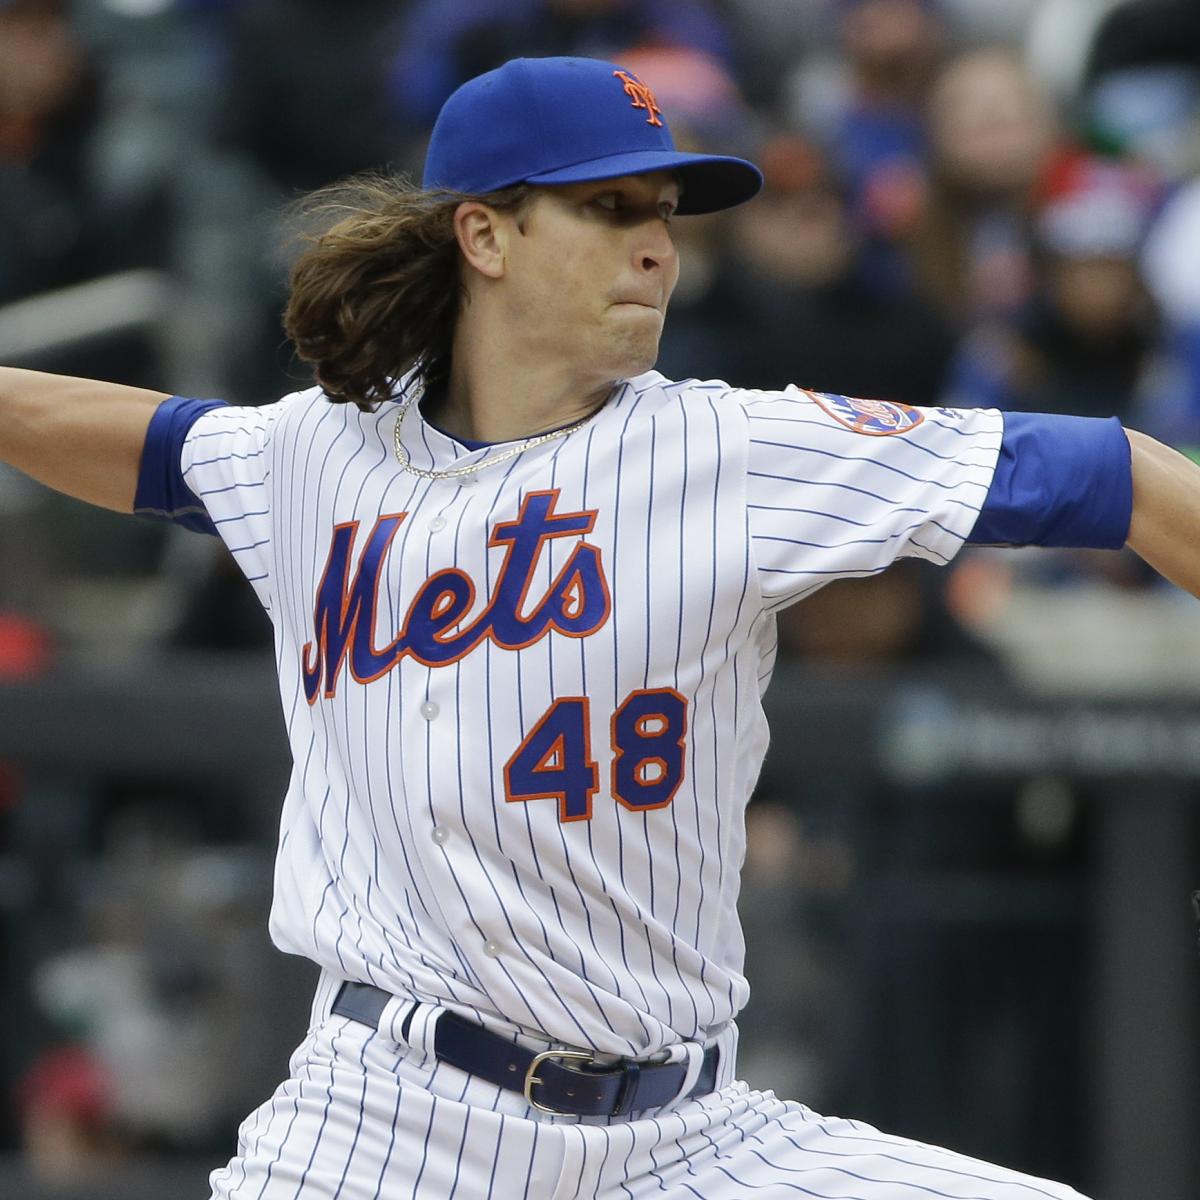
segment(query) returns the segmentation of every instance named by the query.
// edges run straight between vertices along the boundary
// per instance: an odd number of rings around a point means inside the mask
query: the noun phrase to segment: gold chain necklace
[[[593,418],[594,412],[565,427],[528,438],[499,454],[465,466],[438,471],[419,468],[413,465],[406,447],[402,443],[401,428],[404,417],[418,397],[414,396],[402,404],[395,419],[393,435],[394,453],[402,469],[415,476],[428,480],[457,478],[473,474],[478,471],[508,460],[530,449],[555,439],[565,437],[581,428]]]

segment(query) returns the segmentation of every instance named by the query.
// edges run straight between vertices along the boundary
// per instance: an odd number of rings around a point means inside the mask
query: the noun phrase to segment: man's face
[[[983,50],[963,55],[944,71],[930,98],[929,116],[934,152],[946,172],[961,186],[980,193],[1005,192],[1029,186],[1035,179],[1053,136],[1051,112],[1044,96],[1038,90],[1021,62],[1004,51]]]
[[[563,362],[585,384],[597,384],[638,374],[654,366],[667,305],[678,278],[678,259],[668,223],[679,198],[679,185],[669,172],[658,172],[603,181],[542,188],[510,233],[503,286],[506,319],[512,330],[514,350],[536,361]]]
[[[936,11],[921,0],[858,0],[854,4],[846,6],[843,17],[843,36],[846,49],[852,60],[862,67],[878,70],[897,69],[926,62],[937,51],[942,30],[941,20]]]

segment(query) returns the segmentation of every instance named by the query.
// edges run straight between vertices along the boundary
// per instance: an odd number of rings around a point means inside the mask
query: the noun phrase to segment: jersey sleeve
[[[269,489],[272,457],[272,435],[280,406],[269,405],[257,408],[222,406],[205,411],[193,422],[182,440],[178,459],[183,482],[206,512],[214,532],[221,537],[268,612],[272,610],[272,553],[273,523]]]
[[[979,544],[1118,549],[1126,543],[1132,515],[1132,477],[1130,444],[1118,419],[1011,412],[1004,415],[1004,436],[997,468],[985,502],[968,541]]]
[[[174,523],[195,532],[216,534],[205,508],[184,482],[180,467],[180,449],[192,424],[205,412],[224,405],[224,401],[195,399],[173,396],[161,403],[152,414],[143,443],[133,510],[136,515]]]
[[[840,577],[865,576],[881,572],[899,557],[914,556],[945,564],[958,552],[974,526],[992,483],[1003,436],[1003,417],[998,411],[919,408],[883,401],[863,400],[790,388],[782,393],[748,393],[744,405],[749,423],[747,499],[751,550],[766,607],[781,607]]]

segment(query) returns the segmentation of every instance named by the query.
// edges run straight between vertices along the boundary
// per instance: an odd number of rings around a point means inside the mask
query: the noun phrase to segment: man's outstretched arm
[[[1126,430],[1130,445],[1133,492],[1132,514],[1127,545],[1168,580],[1200,597],[1200,468],[1181,454],[1144,434]]]
[[[128,514],[132,511],[144,441],[151,417],[166,394],[140,388],[0,366],[0,458],[55,490],[94,504]]]

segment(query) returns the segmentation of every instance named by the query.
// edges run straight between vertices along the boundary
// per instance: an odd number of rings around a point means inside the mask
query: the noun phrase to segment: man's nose
[[[677,257],[677,251],[668,226],[660,217],[656,217],[647,223],[638,244],[638,256],[641,269],[647,272],[670,267]]]

